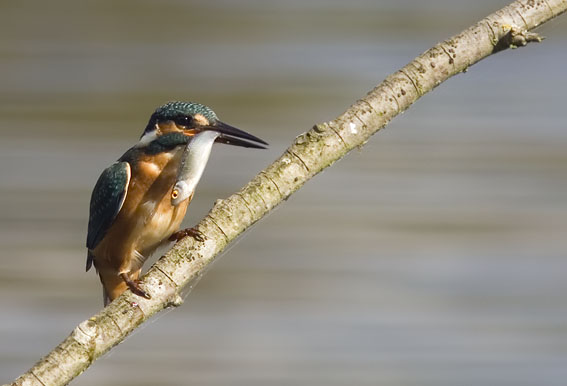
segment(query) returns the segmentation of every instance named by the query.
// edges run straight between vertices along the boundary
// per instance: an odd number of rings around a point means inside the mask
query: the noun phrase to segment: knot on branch
[[[503,24],[501,28],[506,31],[507,31],[497,43],[494,48],[495,52],[509,48],[513,49],[524,46],[531,42],[540,42],[545,38],[540,36],[536,33],[530,32],[524,29],[519,28],[507,24]]]

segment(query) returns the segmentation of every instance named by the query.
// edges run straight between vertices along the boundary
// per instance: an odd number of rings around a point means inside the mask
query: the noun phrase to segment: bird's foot
[[[178,241],[185,237],[189,236],[193,237],[196,241],[200,242],[204,242],[206,238],[204,234],[195,228],[187,228],[182,230],[181,230],[174,233],[169,237],[169,241]]]
[[[127,285],[131,291],[133,293],[146,299],[151,299],[151,296],[148,294],[140,287],[141,281],[137,279],[135,280],[131,280],[126,273],[124,273],[120,275],[124,281]]]

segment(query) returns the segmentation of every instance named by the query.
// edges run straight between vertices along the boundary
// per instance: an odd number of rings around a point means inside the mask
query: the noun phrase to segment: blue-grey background
[[[155,319],[90,368],[72,385],[401,385],[405,386],[514,385],[564,385],[567,378],[567,154],[566,107],[567,19],[565,15],[540,29],[546,42],[493,56],[439,87],[370,140],[366,145],[314,179],[249,232],[216,263],[179,309]],[[265,152],[217,145],[189,212],[186,225],[197,223],[217,198],[227,197],[282,153],[294,137],[318,122],[333,119],[385,77],[434,44],[458,32],[507,3],[493,0],[273,1],[66,1],[3,1],[0,6],[0,382],[10,382],[61,341],[77,324],[101,309],[101,289],[94,272],[84,273],[84,248],[90,191],[100,172],[136,142],[154,108],[171,99],[195,100],[212,106],[223,120],[266,139],[272,146]]]

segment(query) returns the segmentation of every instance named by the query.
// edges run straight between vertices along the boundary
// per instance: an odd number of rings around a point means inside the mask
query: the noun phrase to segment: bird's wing
[[[90,213],[89,217],[87,241],[86,245],[89,250],[93,250],[104,237],[120,210],[126,198],[129,183],[131,176],[131,168],[129,162],[117,162],[112,165],[103,171],[96,184],[92,193],[90,204]],[[88,253],[86,270],[89,270],[92,264],[92,253]]]

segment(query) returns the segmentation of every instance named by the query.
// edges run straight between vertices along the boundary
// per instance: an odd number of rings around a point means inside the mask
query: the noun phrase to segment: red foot
[[[185,237],[189,236],[193,237],[196,241],[200,242],[204,242],[206,238],[205,239],[205,235],[198,230],[194,228],[188,228],[176,232],[172,234],[169,238],[169,241],[178,241]]]
[[[124,281],[127,285],[131,291],[133,293],[139,296],[143,297],[147,299],[151,299],[151,296],[144,291],[140,286],[141,281],[139,280],[130,280],[127,274],[124,273],[120,275]]]

